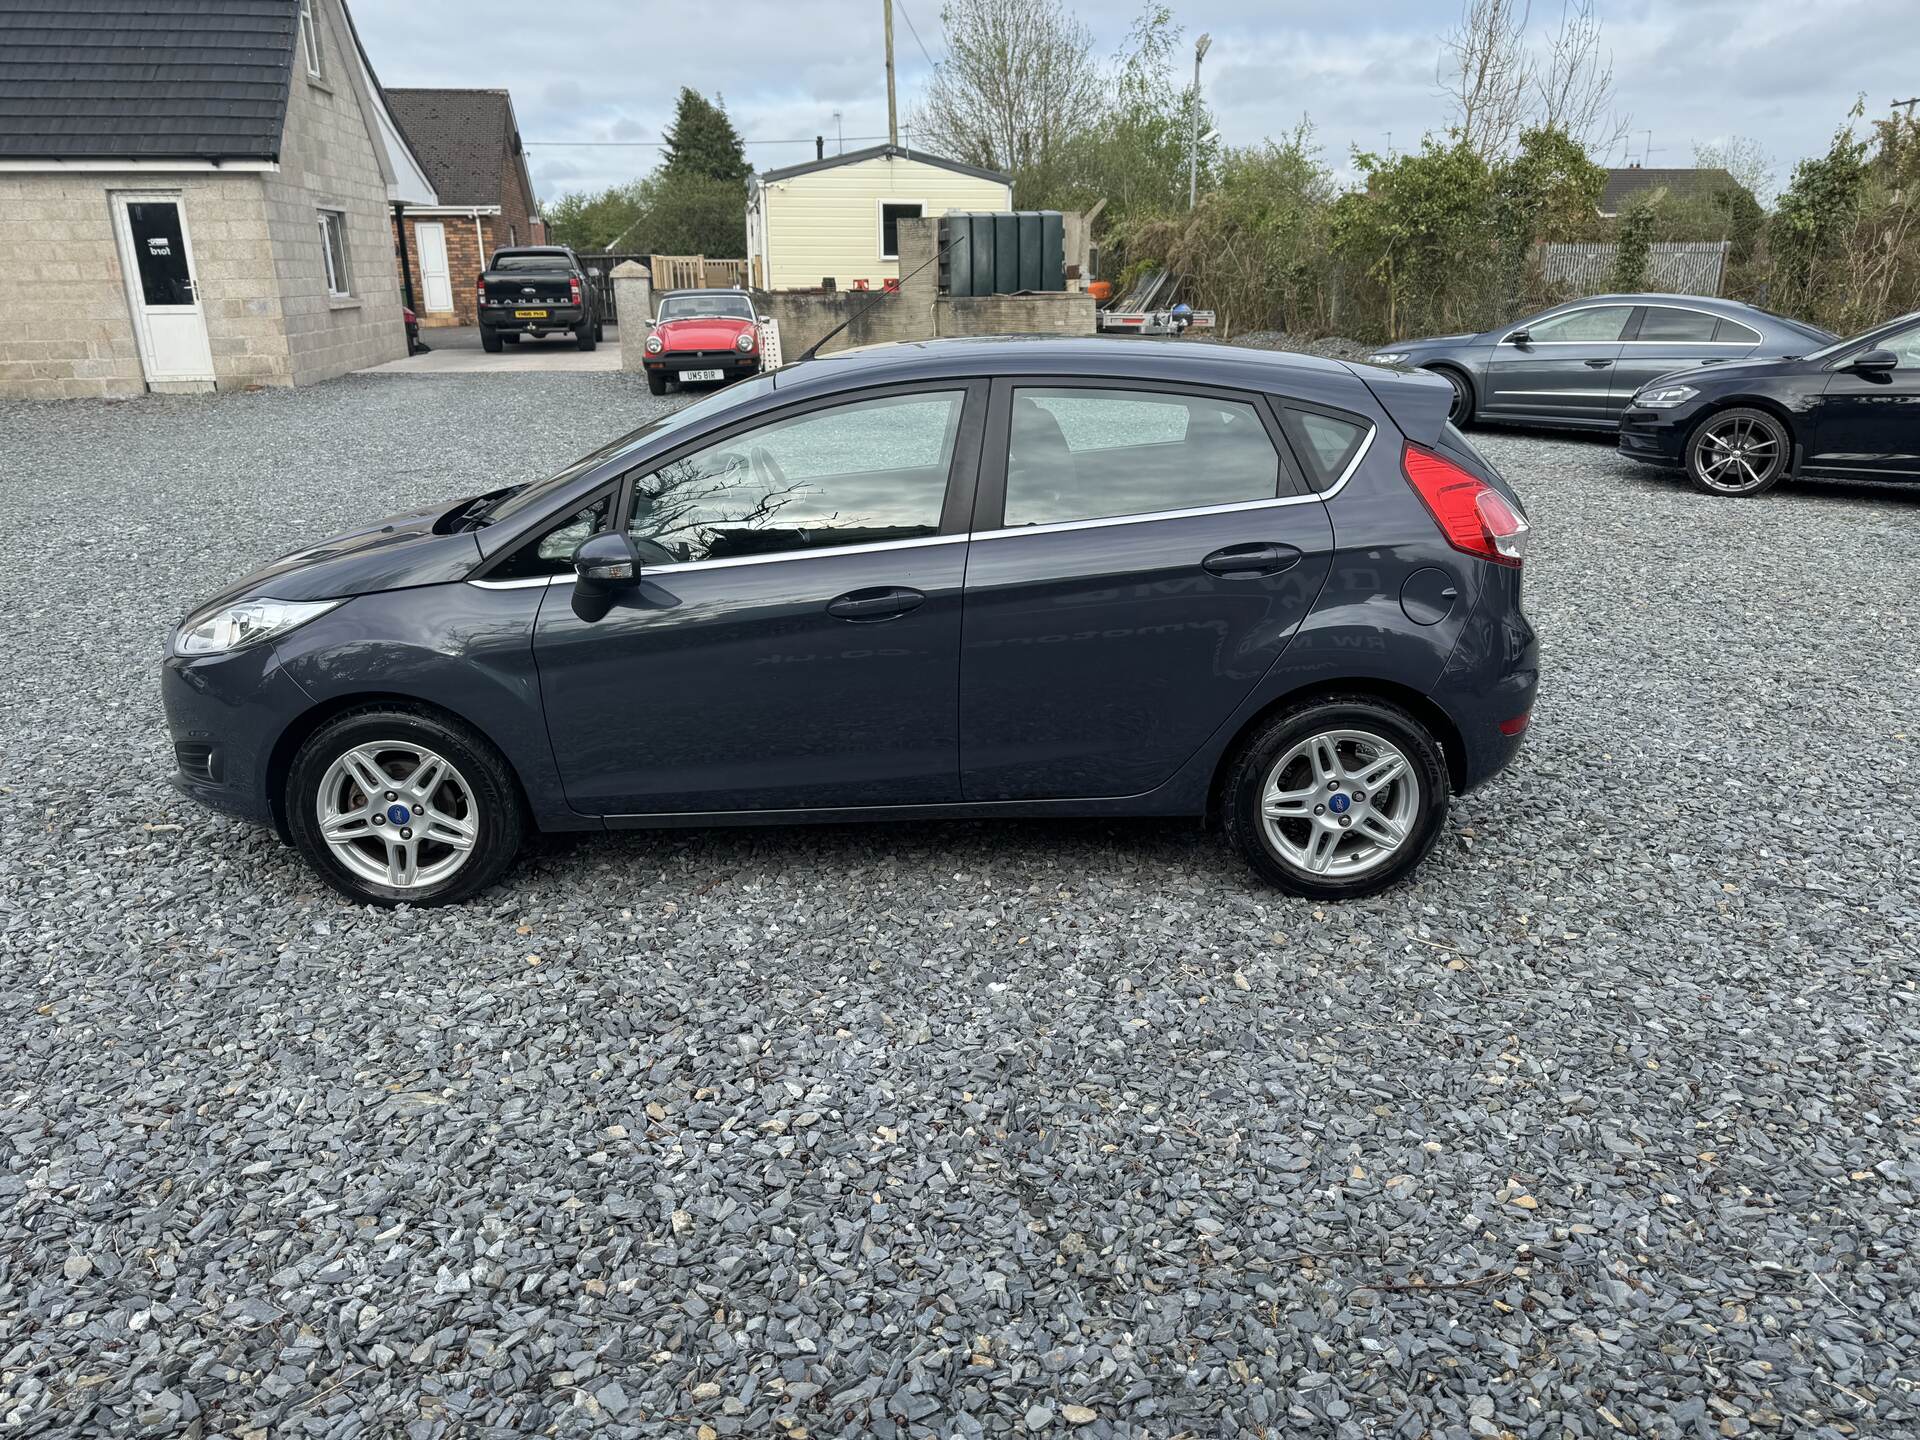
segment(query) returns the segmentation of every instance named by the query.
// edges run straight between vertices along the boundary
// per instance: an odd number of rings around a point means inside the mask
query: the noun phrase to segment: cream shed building
[[[750,178],[746,224],[753,284],[771,290],[819,288],[829,280],[836,289],[874,288],[899,275],[897,224],[900,219],[941,216],[953,211],[1004,211],[1012,209],[1012,182],[1007,175],[901,147],[883,145],[765,172]]]

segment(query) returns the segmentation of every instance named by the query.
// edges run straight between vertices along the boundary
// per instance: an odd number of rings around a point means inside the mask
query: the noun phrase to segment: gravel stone
[[[658,833],[537,847],[503,887],[458,910],[377,912],[338,901],[271,837],[201,810],[172,792],[155,677],[165,626],[234,575],[347,524],[546,471],[669,406],[623,375],[348,379],[305,390],[60,405],[0,402],[6,566],[0,573],[0,963],[0,1427],[19,1435],[1009,1436],[1090,1408],[1089,1436],[1920,1434],[1920,1090],[1919,495],[1810,485],[1730,504],[1622,462],[1604,441],[1488,431],[1473,438],[1521,489],[1538,530],[1527,601],[1545,642],[1546,690],[1518,767],[1457,804],[1440,847],[1411,883],[1367,902],[1316,906],[1263,890],[1215,839],[1186,824],[1092,821]]]

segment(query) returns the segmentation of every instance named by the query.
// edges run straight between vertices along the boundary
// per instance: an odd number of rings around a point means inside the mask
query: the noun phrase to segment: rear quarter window
[[[1371,425],[1358,418],[1298,407],[1287,407],[1287,424],[1303,464],[1307,467],[1313,488],[1322,491],[1332,488],[1347,471],[1371,432]]]

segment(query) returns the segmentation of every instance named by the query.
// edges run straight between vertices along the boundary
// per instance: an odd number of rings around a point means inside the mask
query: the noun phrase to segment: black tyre
[[[1785,425],[1771,413],[1755,408],[1742,407],[1715,412],[1699,424],[1690,438],[1685,453],[1685,468],[1694,487],[1706,493],[1724,497],[1747,497],[1761,495],[1777,484],[1791,466],[1792,439]]]
[[[648,372],[647,381],[650,393],[655,396],[661,396],[667,393],[668,382],[664,376],[655,372]]]
[[[1437,367],[1430,372],[1447,380],[1453,391],[1448,417],[1449,421],[1458,428],[1464,430],[1471,425],[1474,415],[1474,399],[1471,384],[1463,374],[1450,368]]]
[[[1335,697],[1305,701],[1273,716],[1242,747],[1229,770],[1222,798],[1226,836],[1263,878],[1289,894],[1331,900],[1368,896],[1392,885],[1417,867],[1439,837],[1450,805],[1451,787],[1441,748],[1426,726],[1403,708],[1370,697]]]
[[[505,759],[486,739],[464,724],[433,712],[389,704],[351,710],[322,725],[300,748],[290,768],[284,800],[290,831],[303,857],[333,887],[355,901],[377,905],[440,905],[462,900],[493,883],[510,867],[521,845],[525,821],[519,791]]]
[[[605,338],[603,321],[596,319],[594,323],[594,337],[597,342],[603,342]]]
[[[500,335],[491,327],[483,325],[479,326],[482,349],[489,353],[499,353],[502,349],[502,341]]]
[[[584,323],[574,330],[577,349],[581,351],[593,351],[596,346],[596,326],[589,323]]]
[[[508,331],[499,333],[499,338],[504,345],[511,346],[517,346],[523,338],[522,332]]]

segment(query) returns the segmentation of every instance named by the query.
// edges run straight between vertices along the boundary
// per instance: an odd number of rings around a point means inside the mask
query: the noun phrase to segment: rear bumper
[[[1619,428],[1619,451],[1623,456],[1646,463],[1664,466],[1678,466],[1683,463],[1686,438],[1691,429],[1692,415],[1690,411],[1682,412],[1631,408],[1623,413]]]
[[[1461,794],[1478,787],[1510,765],[1522,747],[1539,688],[1539,641],[1520,605],[1520,574],[1500,568],[1488,584],[1430,697],[1452,721],[1459,735],[1461,752],[1458,780]]]
[[[495,305],[490,303],[481,310],[479,318],[481,324],[497,331],[548,331],[573,328],[581,324],[586,312],[583,307],[567,305],[563,306],[521,305]],[[517,317],[514,312],[521,309],[547,311],[544,317]]]

